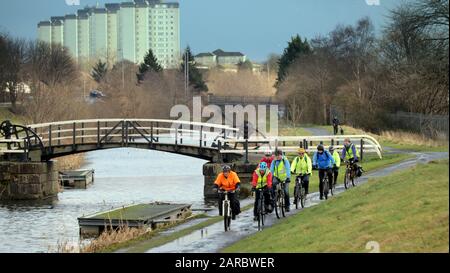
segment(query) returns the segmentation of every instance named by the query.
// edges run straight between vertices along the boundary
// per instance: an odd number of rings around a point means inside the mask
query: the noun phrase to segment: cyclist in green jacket
[[[296,177],[296,182],[297,180],[301,183],[305,190],[305,193],[308,194],[309,184],[309,177],[311,176],[312,172],[312,162],[305,149],[303,148],[298,149],[299,156],[295,157],[291,165],[291,173],[293,173]]]
[[[333,183],[334,187],[337,183],[337,179],[339,174],[339,170],[341,163],[340,155],[338,151],[335,150],[333,146],[329,146],[329,151],[335,161],[335,163],[332,168],[334,180]]]

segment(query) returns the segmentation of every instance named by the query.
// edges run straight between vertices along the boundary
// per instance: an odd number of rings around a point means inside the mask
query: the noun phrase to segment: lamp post
[[[189,58],[187,50],[186,50],[184,58],[185,68],[185,101],[187,101],[187,96],[189,85]]]
[[[125,88],[124,80],[125,76],[124,69],[124,56],[123,49],[118,49],[118,50],[121,54],[121,62],[122,78],[122,90],[126,89]]]

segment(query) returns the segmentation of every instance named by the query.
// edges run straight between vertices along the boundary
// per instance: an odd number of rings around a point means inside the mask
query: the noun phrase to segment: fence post
[[[76,124],[74,121],[73,126],[73,137],[72,150],[75,150],[76,140]]]
[[[175,146],[178,146],[178,127],[176,127],[175,130]]]
[[[154,136],[153,131],[154,127],[154,123],[152,121],[150,127],[151,125],[151,133],[150,131],[151,137],[151,144],[153,144],[153,140]]]
[[[129,127],[129,121],[127,120],[124,125],[125,127],[125,146],[128,147],[129,139],[129,131],[128,133]]]
[[[97,121],[97,147],[100,147],[100,129],[101,131],[100,126],[100,121]]]
[[[82,135],[81,139],[81,143],[84,144],[84,122],[82,122],[81,127],[82,128],[81,135]]]
[[[200,144],[199,142],[200,146],[199,145],[200,149],[202,148],[203,140],[203,126],[201,126],[200,131]]]
[[[218,160],[219,162],[217,163],[222,163],[223,161],[222,155],[220,151],[221,151],[222,147],[222,144],[220,140],[218,140]]]
[[[49,125],[49,146],[51,149],[52,143],[52,125]]]
[[[360,146],[361,144],[360,149],[360,157],[361,161],[363,161],[363,157],[364,149],[363,150],[364,146],[364,139],[361,139]]]
[[[249,163],[248,156],[248,139],[246,139],[245,142],[245,163],[247,164]]]
[[[61,136],[61,131],[60,133],[61,129],[61,127],[62,126],[58,125],[58,135],[57,133],[58,139],[58,146],[62,145],[61,144],[61,138],[60,140]]]

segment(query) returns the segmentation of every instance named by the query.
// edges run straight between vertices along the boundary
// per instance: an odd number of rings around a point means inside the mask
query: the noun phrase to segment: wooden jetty
[[[78,218],[81,237],[94,237],[99,235],[106,229],[114,229],[125,226],[132,227],[141,227],[148,228],[153,230],[185,219],[192,214],[191,204],[180,204],[158,203],[151,203],[147,204],[141,204],[128,206],[94,214]]]

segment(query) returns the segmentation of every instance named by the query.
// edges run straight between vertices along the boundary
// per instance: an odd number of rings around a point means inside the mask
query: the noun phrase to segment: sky
[[[329,33],[339,24],[355,24],[358,19],[367,16],[371,19],[375,26],[375,30],[379,33],[387,20],[388,11],[399,4],[401,0],[187,0],[169,1],[164,2],[180,2],[181,47],[189,45],[195,54],[202,52],[210,52],[220,48],[226,51],[239,51],[245,54],[253,61],[264,61],[270,53],[281,54],[292,36],[298,34],[309,39]],[[37,22],[48,19],[52,16],[60,16],[73,13],[78,9],[88,5],[123,2],[116,0],[0,0],[0,31],[9,33],[14,36],[30,39],[37,39]],[[80,6],[70,6],[66,2],[75,2],[80,1]]]

